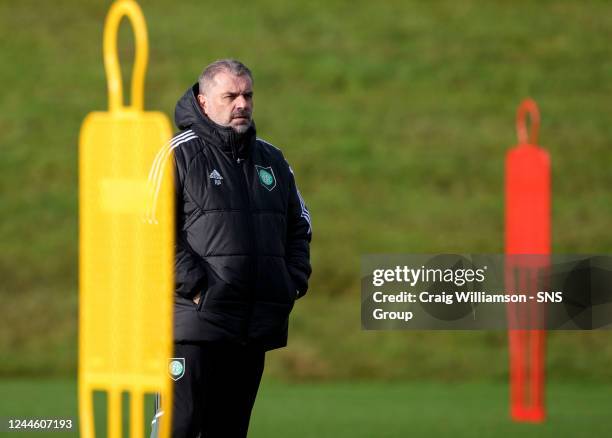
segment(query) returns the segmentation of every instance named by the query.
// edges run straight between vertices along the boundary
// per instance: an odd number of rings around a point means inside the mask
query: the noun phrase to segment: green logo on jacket
[[[179,379],[184,376],[185,372],[185,358],[170,358],[169,361],[168,369],[171,378],[175,381]]]
[[[269,191],[273,190],[276,185],[276,180],[273,171],[271,167],[266,167],[255,165],[256,169],[259,179],[260,183]]]

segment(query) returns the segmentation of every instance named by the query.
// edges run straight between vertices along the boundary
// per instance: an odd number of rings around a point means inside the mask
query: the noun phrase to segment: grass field
[[[509,420],[507,402],[507,387],[502,384],[473,384],[409,383],[391,384],[369,383],[285,384],[265,381],[260,390],[252,419],[249,437],[254,438],[289,437],[294,438],[401,438],[405,437],[494,438],[516,437],[529,438],[552,438],[575,437],[604,438],[611,436],[610,409],[612,402],[612,386],[577,385],[553,383],[548,388],[549,417],[544,424],[516,424]],[[66,380],[22,380],[8,382],[0,380],[0,391],[3,395],[0,406],[3,417],[18,416],[76,417],[76,383]],[[77,436],[69,433],[33,434],[19,433],[11,436]]]

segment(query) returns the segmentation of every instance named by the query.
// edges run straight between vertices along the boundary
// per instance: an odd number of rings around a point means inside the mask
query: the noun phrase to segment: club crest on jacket
[[[273,171],[271,167],[266,167],[255,165],[260,182],[267,190],[271,191],[275,188],[276,184],[276,180]]]
[[[170,358],[168,368],[169,373],[172,380],[176,381],[183,377],[185,373],[185,358]]]

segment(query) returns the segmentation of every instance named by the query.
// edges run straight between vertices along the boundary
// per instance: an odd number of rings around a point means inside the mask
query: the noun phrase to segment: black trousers
[[[175,343],[174,358],[184,358],[184,374],[174,382],[172,438],[245,438],[247,434],[251,412],[254,404],[264,367],[265,351],[255,347],[227,343],[204,342],[200,343]]]

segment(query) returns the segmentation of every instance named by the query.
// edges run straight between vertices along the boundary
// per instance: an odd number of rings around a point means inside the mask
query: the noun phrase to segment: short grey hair
[[[198,79],[199,87],[199,94],[205,94],[205,91],[209,85],[214,79],[216,75],[222,72],[228,72],[233,74],[236,76],[248,76],[253,84],[253,78],[250,69],[240,61],[233,59],[220,59],[208,65],[201,74]]]

